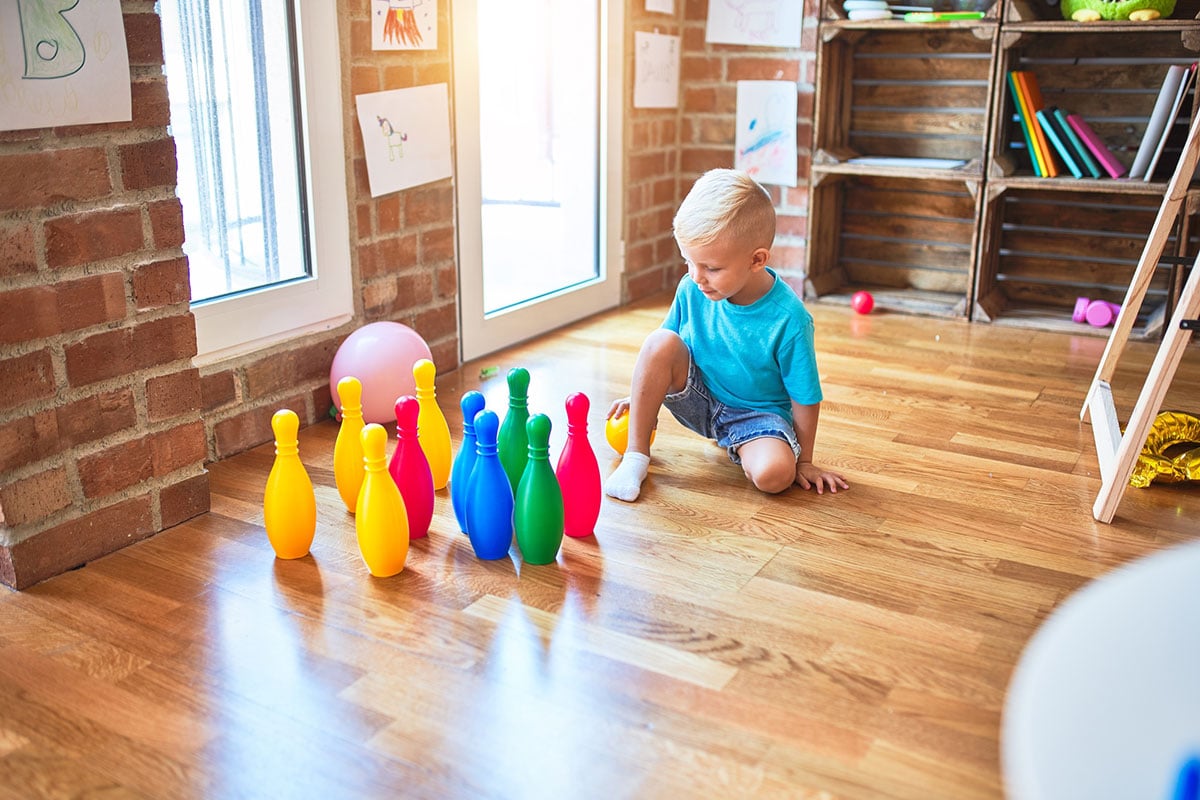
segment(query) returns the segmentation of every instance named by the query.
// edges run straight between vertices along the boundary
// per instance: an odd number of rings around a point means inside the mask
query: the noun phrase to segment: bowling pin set
[[[397,444],[390,461],[386,458],[387,432],[380,424],[363,424],[361,381],[348,375],[337,383],[343,421],[334,446],[334,474],[338,493],[355,520],[359,549],[371,575],[386,578],[403,570],[411,540],[427,536],[433,516],[435,492],[449,485],[455,519],[480,560],[505,558],[515,537],[525,564],[548,564],[555,560],[564,535],[579,538],[593,534],[602,498],[598,463],[587,437],[588,398],[580,392],[567,397],[568,438],[554,469],[549,463],[550,418],[543,414],[528,414],[529,371],[516,367],[508,372],[509,404],[503,423],[477,390],[462,397],[463,435],[458,455],[452,459],[451,437],[434,391],[435,364],[424,358],[413,365],[417,396],[402,396],[396,400]],[[301,558],[309,552],[316,527],[315,491],[298,455],[298,416],[283,408],[272,419],[277,454],[264,492],[264,527],[278,558]]]

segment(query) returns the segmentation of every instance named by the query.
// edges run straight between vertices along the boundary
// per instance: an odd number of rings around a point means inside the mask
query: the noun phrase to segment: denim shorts
[[[792,425],[778,414],[759,410],[732,408],[712,398],[693,359],[690,363],[687,383],[682,391],[666,395],[664,405],[683,426],[725,447],[732,462],[740,465],[741,460],[737,452],[741,445],[751,440],[766,437],[781,439],[787,443],[798,459],[800,450]]]

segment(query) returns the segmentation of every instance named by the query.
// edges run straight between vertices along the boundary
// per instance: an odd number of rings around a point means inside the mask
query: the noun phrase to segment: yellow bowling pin
[[[365,475],[356,504],[356,531],[361,554],[370,573],[377,577],[388,577],[399,573],[404,567],[409,547],[409,536],[407,512],[401,495],[387,468],[386,452],[387,432],[380,424],[372,423],[364,426],[360,437],[364,460]]]
[[[273,415],[271,423],[275,438],[275,460],[268,477],[264,495],[264,524],[270,543],[280,559],[294,559],[304,557],[309,551],[314,537],[316,525],[316,505],[313,485],[298,455],[298,439],[299,419],[295,412],[283,408]]]
[[[341,404],[342,422],[335,443],[333,462],[336,487],[350,514],[355,512],[358,497],[365,473],[361,439],[361,432],[364,426],[362,403],[362,385],[358,378],[347,376],[339,380],[337,386],[338,397]]]
[[[447,487],[452,466],[451,439],[446,420],[436,400],[435,382],[436,366],[428,359],[419,359],[413,367],[417,398],[419,402],[418,429],[418,440],[429,464],[433,478],[435,491]]]

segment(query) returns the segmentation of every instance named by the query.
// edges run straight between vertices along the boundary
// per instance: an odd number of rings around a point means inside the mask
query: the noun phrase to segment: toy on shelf
[[[1102,328],[1111,325],[1119,314],[1121,309],[1121,305],[1102,300],[1091,300],[1085,297],[1079,297],[1076,301],[1072,317],[1073,321],[1079,323],[1086,322],[1094,327]]]
[[[1175,7],[1175,0],[1061,0],[1061,11],[1064,19],[1080,22],[1090,22],[1102,20],[1117,20],[1146,21],[1170,17]]]

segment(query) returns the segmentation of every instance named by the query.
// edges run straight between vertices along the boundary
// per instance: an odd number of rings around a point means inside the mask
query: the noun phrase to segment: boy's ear
[[[755,250],[752,255],[752,269],[757,270],[763,269],[768,265],[770,257],[770,249],[760,247]]]

